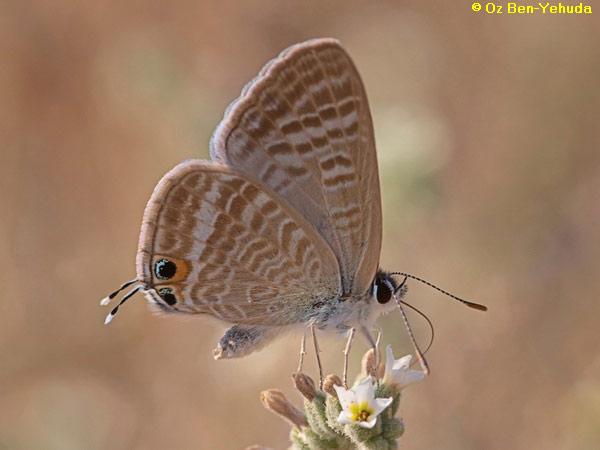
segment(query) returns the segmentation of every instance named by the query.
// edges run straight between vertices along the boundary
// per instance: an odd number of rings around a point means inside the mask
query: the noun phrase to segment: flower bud
[[[292,375],[293,380],[295,386],[300,392],[308,401],[312,401],[316,395],[316,390],[314,381],[307,375],[303,373],[299,372]]]
[[[260,398],[265,408],[277,414],[285,419],[298,428],[308,425],[304,413],[290,403],[281,391],[272,389],[261,392]]]
[[[339,386],[343,386],[343,384],[341,380],[337,375],[331,374],[326,376],[323,382],[323,391],[333,396],[337,397],[337,394],[333,386],[335,385]]]
[[[362,369],[361,373],[362,377],[372,376],[376,379],[382,378],[384,369],[383,365],[381,363],[381,358],[376,358],[374,349],[371,348],[364,354],[360,364]]]

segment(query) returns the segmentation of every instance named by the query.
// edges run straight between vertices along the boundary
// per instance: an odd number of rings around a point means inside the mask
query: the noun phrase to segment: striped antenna
[[[471,308],[481,311],[486,311],[488,310],[487,306],[469,301],[466,300],[452,294],[423,279],[407,273],[399,272],[394,272],[389,275],[400,275],[406,278],[396,290],[396,293],[405,283],[407,278],[413,279],[422,283],[444,294],[449,297],[462,303]]]

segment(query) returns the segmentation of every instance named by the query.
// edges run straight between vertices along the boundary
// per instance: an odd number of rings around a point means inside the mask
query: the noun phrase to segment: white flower
[[[383,379],[384,383],[395,384],[402,388],[408,385],[422,380],[426,376],[425,372],[418,370],[410,370],[410,363],[413,355],[407,355],[395,361],[391,346],[389,344],[386,349],[386,356],[385,373]]]
[[[373,379],[367,376],[352,388],[348,390],[340,386],[334,385],[342,410],[338,416],[337,421],[342,424],[357,424],[364,428],[373,428],[376,423],[379,414],[392,403],[393,398],[375,398]]]

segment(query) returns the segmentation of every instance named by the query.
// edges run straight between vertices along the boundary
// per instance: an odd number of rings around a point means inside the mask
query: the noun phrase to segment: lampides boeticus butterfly
[[[344,333],[360,329],[373,344],[370,331],[378,316],[401,305],[407,277],[399,284],[392,274],[379,270],[382,235],[382,214],[377,160],[372,122],[364,86],[352,60],[336,39],[314,39],[292,46],[270,61],[227,109],[210,142],[211,161],[187,160],[169,171],[157,185],[145,209],[139,241],[136,278],[121,287],[137,284],[107,316],[109,323],[122,303],[140,289],[153,306],[164,313],[206,314],[233,325],[222,338],[215,352],[215,358],[240,357],[260,348],[286,328],[301,326]],[[102,301],[106,305],[120,289]],[[481,306],[458,299],[480,310]]]

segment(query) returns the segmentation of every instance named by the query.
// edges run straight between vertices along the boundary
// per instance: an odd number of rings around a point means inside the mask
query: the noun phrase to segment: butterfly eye
[[[379,304],[384,304],[389,302],[392,297],[392,290],[388,283],[380,279],[376,279],[374,287],[374,294]]]
[[[177,301],[175,296],[171,288],[163,288],[158,291],[159,296],[169,305],[174,305]]]
[[[176,274],[177,268],[175,263],[167,259],[162,258],[156,262],[154,267],[156,276],[162,280],[167,280],[172,278]]]

